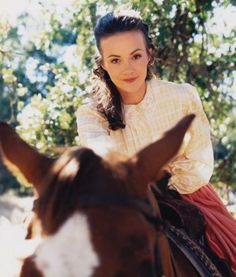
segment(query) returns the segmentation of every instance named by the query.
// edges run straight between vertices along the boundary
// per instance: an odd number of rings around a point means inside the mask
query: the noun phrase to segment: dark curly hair
[[[149,35],[148,25],[145,23],[137,12],[133,10],[129,10],[130,11],[110,12],[104,16],[99,19],[95,28],[94,32],[96,43],[97,49],[101,54],[100,43],[101,39],[109,36],[118,32],[122,32],[138,30],[142,32],[144,36],[147,48],[150,53],[150,60],[148,65],[147,72],[146,80],[150,80],[154,76],[153,71],[153,66],[155,54],[155,48]],[[119,93],[115,85],[110,78],[110,77],[106,70],[103,69],[102,64],[102,58],[99,53],[95,59],[97,67],[93,71],[94,74],[93,79],[93,86],[92,90],[94,94],[95,98],[97,102],[97,109],[107,120],[109,124],[109,129],[115,130],[125,128],[124,116],[122,111],[121,98]]]

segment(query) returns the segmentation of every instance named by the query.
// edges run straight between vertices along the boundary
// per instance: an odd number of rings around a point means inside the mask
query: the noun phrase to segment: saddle
[[[206,239],[205,235],[206,223],[204,216],[201,211],[198,207],[185,201],[177,191],[169,189],[167,185],[168,181],[171,176],[170,173],[166,172],[163,178],[155,184],[151,186],[151,191],[158,204],[160,211],[162,219],[167,224],[183,231],[187,234],[187,236],[197,244],[211,260],[215,264],[217,268],[222,274],[222,276],[233,276],[229,261],[219,258],[209,246]]]
[[[166,173],[164,177],[153,186],[152,187],[152,191],[158,203],[160,209],[161,215],[165,222],[167,222],[179,229],[183,229],[187,234],[192,239],[199,244],[204,244],[203,237],[205,231],[206,223],[205,219],[202,213],[198,207],[183,200],[180,194],[176,191],[168,188],[168,181],[171,176],[169,173]]]

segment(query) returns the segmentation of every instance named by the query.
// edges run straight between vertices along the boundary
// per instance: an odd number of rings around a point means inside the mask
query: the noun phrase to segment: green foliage
[[[215,183],[225,183],[236,188],[236,180],[235,167],[236,163],[235,102],[231,90],[235,74],[236,62],[236,50],[235,27],[228,32],[218,32],[214,28],[214,15],[218,8],[225,9],[236,5],[235,1],[229,0],[220,1],[184,0],[169,1],[153,0],[114,1],[108,0],[94,0],[84,1],[70,1],[61,9],[50,1],[41,1],[39,6],[40,22],[32,17],[30,13],[26,12],[19,16],[17,24],[12,26],[6,21],[0,21],[0,119],[11,122],[28,142],[35,146],[41,151],[52,155],[60,147],[80,144],[76,126],[76,110],[89,90],[91,71],[94,64],[95,46],[93,31],[96,21],[100,15],[123,4],[127,4],[140,11],[149,26],[152,38],[157,46],[157,59],[154,68],[161,78],[179,82],[188,82],[196,86],[201,96],[207,114],[211,124],[216,162],[216,167],[213,179]]]
[[[82,98],[78,96],[81,90],[78,87],[78,78],[76,72],[72,71],[68,72],[64,69],[57,66],[53,70],[55,77],[55,81],[53,86],[48,85],[47,89],[48,91],[45,97],[40,94],[32,96],[30,103],[26,105],[18,115],[19,124],[17,128],[24,138],[43,152],[47,152],[51,149],[57,146],[65,146],[78,145],[78,140],[76,122],[76,111]],[[21,105],[21,102],[17,103]]]

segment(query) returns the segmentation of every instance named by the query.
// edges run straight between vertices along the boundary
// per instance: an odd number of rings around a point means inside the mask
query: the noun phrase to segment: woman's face
[[[110,77],[112,81],[116,86],[121,95],[123,102],[129,104],[135,104],[135,102],[141,101],[145,93],[146,86],[145,81],[147,74],[147,66],[150,59],[146,45],[143,33],[140,31],[128,31],[124,32],[116,33],[107,37],[101,39],[100,44],[100,49],[102,57],[102,67],[106,70]]]

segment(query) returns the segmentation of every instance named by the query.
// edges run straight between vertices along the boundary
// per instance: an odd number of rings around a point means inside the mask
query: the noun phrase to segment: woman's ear
[[[103,70],[107,71],[106,68],[106,66],[102,58],[101,61],[101,66],[103,69]]]
[[[151,64],[153,61],[153,50],[154,49],[150,48],[147,50],[148,58],[148,64]]]
[[[104,63],[103,57],[102,56],[100,52],[99,50],[96,56],[96,63],[99,68],[101,65],[102,69],[106,70]]]

